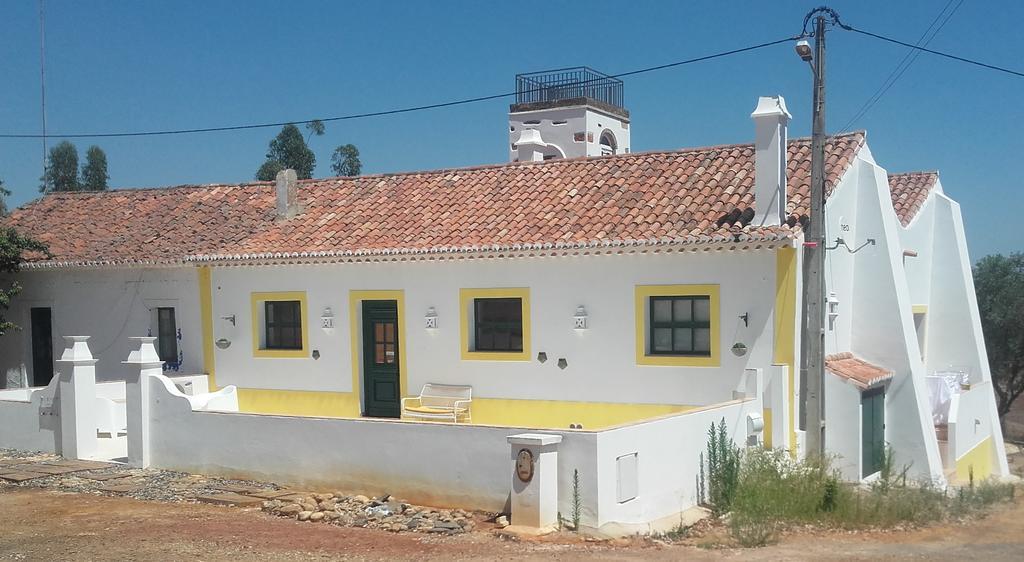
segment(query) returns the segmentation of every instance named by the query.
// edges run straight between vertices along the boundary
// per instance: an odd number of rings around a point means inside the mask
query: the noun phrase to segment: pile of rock
[[[294,518],[299,521],[322,522],[345,526],[365,527],[395,532],[410,531],[452,535],[472,531],[476,525],[473,514],[461,509],[449,510],[415,506],[387,495],[376,498],[370,498],[360,495],[350,496],[339,493],[315,493],[308,495],[285,496],[263,502],[263,510],[279,516]]]

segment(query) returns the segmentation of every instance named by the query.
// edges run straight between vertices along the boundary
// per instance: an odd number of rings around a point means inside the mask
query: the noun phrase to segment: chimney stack
[[[787,109],[783,96],[759,97],[758,104],[751,116],[755,120],[754,217],[750,224],[757,226],[770,226],[784,224],[786,217],[787,125],[792,116]]]
[[[279,172],[276,177],[276,190],[277,214],[278,218],[285,219],[292,218],[300,212],[297,196],[297,175],[294,169],[286,169]]]

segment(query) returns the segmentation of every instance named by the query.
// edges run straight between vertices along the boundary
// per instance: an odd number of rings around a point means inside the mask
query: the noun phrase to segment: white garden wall
[[[49,387],[0,391],[0,448],[10,448],[28,451],[38,451],[51,453],[59,452],[60,432],[60,420],[54,409],[54,397],[57,391],[58,377],[55,376]]]

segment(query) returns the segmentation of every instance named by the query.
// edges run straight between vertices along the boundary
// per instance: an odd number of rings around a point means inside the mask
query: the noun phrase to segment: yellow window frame
[[[305,291],[251,292],[251,314],[252,334],[253,356],[260,358],[304,358],[309,356],[309,333],[308,328],[310,319],[308,315],[307,298]],[[269,301],[299,301],[302,326],[302,348],[295,350],[266,349],[260,347],[261,335],[263,328],[260,312],[262,304]]]
[[[460,330],[461,354],[462,360],[488,361],[529,361],[531,357],[531,329],[530,312],[531,308],[529,288],[475,288],[471,289],[460,289]],[[523,350],[519,352],[483,352],[470,349],[470,319],[473,308],[473,301],[478,298],[521,298],[523,330]]]
[[[720,366],[720,354],[721,350],[719,332],[720,285],[714,284],[678,284],[676,285],[639,285],[635,287],[636,343],[636,361],[638,365],[651,366],[670,366],[715,367]],[[708,296],[710,301],[710,318],[711,352],[710,356],[692,356],[650,355],[646,349],[649,336],[647,328],[647,310],[650,297],[662,297],[684,296]]]

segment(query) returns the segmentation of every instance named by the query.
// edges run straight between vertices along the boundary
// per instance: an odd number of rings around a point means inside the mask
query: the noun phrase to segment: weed
[[[572,482],[572,492],[571,517],[574,531],[579,532],[582,507],[582,503],[580,487],[580,479],[578,470],[574,468]]]

